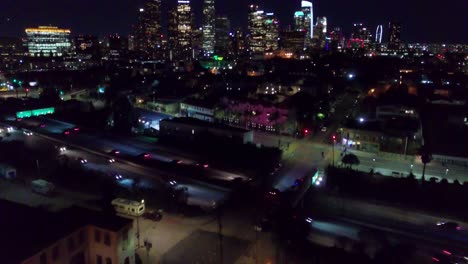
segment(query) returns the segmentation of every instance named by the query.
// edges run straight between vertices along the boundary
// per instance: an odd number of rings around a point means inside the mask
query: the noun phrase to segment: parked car
[[[149,220],[156,221],[160,221],[162,218],[162,213],[159,211],[151,210],[147,210],[143,215],[144,218]]]

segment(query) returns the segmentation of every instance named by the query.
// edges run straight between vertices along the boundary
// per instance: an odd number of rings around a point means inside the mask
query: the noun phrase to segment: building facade
[[[203,11],[203,51],[205,56],[209,56],[214,53],[215,45],[215,0],[204,0]]]
[[[265,36],[265,47],[267,51],[275,51],[278,49],[279,33],[279,25],[280,27],[279,21],[274,14],[275,13],[266,13],[265,26],[266,33]]]
[[[190,0],[178,0],[177,9],[177,30],[176,47],[175,51],[176,57],[180,60],[190,60],[192,57],[192,13],[190,4]]]
[[[250,5],[249,9],[248,20],[248,27],[250,36],[249,39],[249,46],[251,53],[256,54],[262,54],[265,52],[266,44],[265,40],[266,36],[265,21],[266,19],[264,11],[260,10],[257,5]]]
[[[2,211],[7,209],[12,214],[2,218],[0,222],[3,228],[0,241],[6,254],[1,256],[2,263],[21,264],[42,264],[55,263],[90,264],[135,264],[136,237],[133,227],[133,220],[78,207],[72,207],[56,212],[48,212],[41,209],[26,206],[7,201],[1,199],[0,204]]]
[[[134,31],[135,38],[135,42],[134,47],[135,51],[137,51],[139,55],[146,59],[160,59],[163,55],[163,38],[161,22],[161,0],[147,0],[143,8],[139,8],[138,21]]]
[[[232,53],[232,43],[230,35],[230,21],[227,16],[217,16],[215,22],[215,54],[218,55],[222,56],[226,56]]]
[[[37,28],[28,28],[25,30],[27,37],[27,42],[28,52],[29,56],[34,57],[59,57],[72,55],[73,47],[70,36],[71,32],[69,29],[61,29],[57,27],[47,26],[40,26]]]
[[[388,45],[388,49],[391,50],[399,50],[400,46],[401,38],[400,40],[401,31],[401,27],[399,23],[395,22],[390,22],[389,25]]]

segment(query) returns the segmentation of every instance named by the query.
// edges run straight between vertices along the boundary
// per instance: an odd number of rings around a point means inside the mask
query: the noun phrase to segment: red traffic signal
[[[336,136],[334,135],[332,135],[332,140],[335,141],[336,141]]]
[[[309,132],[309,130],[308,129],[304,129],[304,134],[308,134]]]

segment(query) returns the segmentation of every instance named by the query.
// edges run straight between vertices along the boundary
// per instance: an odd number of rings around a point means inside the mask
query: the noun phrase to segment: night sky
[[[468,20],[466,15],[468,10],[468,0],[389,0],[385,1],[371,0],[316,0],[314,4],[315,16],[327,16],[329,26],[339,26],[343,27],[348,37],[352,23],[362,21],[374,31],[377,24],[387,25],[390,20],[400,21],[402,25],[402,37],[405,42],[433,42],[468,43]],[[0,0],[0,36],[23,36],[25,27],[41,25],[55,25],[61,27],[71,28],[73,34],[84,33],[99,35],[105,35],[111,33],[128,34],[136,20],[137,9],[144,0]],[[294,11],[300,9],[300,0],[266,0],[262,1],[248,0],[218,0],[216,8],[218,13],[226,15],[230,18],[233,26],[247,27],[247,9],[249,4],[254,3],[264,7],[265,11],[274,12],[278,15],[283,25],[291,25]],[[192,0],[198,22],[200,23],[202,0]],[[162,0],[164,9],[175,4],[178,0]]]

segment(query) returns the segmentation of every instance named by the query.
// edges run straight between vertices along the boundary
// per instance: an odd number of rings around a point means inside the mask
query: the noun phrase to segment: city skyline
[[[366,25],[373,28],[380,24],[386,25],[391,21],[398,21],[402,26],[401,38],[406,42],[432,42],[463,43],[467,41],[467,34],[461,34],[455,25],[464,23],[462,10],[466,10],[462,0],[456,0],[449,6],[434,7],[418,0],[411,3],[406,3],[406,8],[397,8],[405,5],[400,5],[396,2],[379,4],[362,1],[349,3],[336,0],[328,3],[314,1],[314,20],[319,16],[326,16],[331,27],[339,26],[344,29],[345,34],[350,34],[353,23],[362,22]],[[14,1],[6,1],[0,4],[0,35],[9,36],[24,37],[24,28],[42,25],[53,25],[71,29],[73,35],[82,34],[106,35],[117,33],[124,35],[132,34],[132,26],[137,23],[138,8],[143,5],[143,1],[132,3],[122,0],[112,1],[113,8],[109,9],[110,1],[104,0],[96,4],[91,1],[86,0],[71,4],[61,3],[57,0],[49,0],[52,2],[46,9],[42,10],[40,5],[26,0]],[[275,13],[279,17],[281,28],[293,24],[293,16],[295,11],[299,10],[300,1],[291,1],[280,5],[263,1],[252,1],[242,0],[234,2],[216,1],[217,15],[227,15],[233,28],[238,27],[247,28],[247,18],[248,4],[253,3],[257,4],[266,11]],[[202,26],[202,8],[203,0],[191,0],[191,6],[195,13],[197,26]],[[163,26],[167,29],[167,9],[178,3],[174,0],[173,2],[163,1]],[[441,26],[441,20],[445,24],[454,26]],[[109,17],[118,17],[117,21],[109,18]],[[68,12],[69,8],[76,11],[72,13]],[[109,16],[102,16],[103,11]],[[419,10],[415,14],[412,10]],[[438,19],[434,19],[437,15]]]

